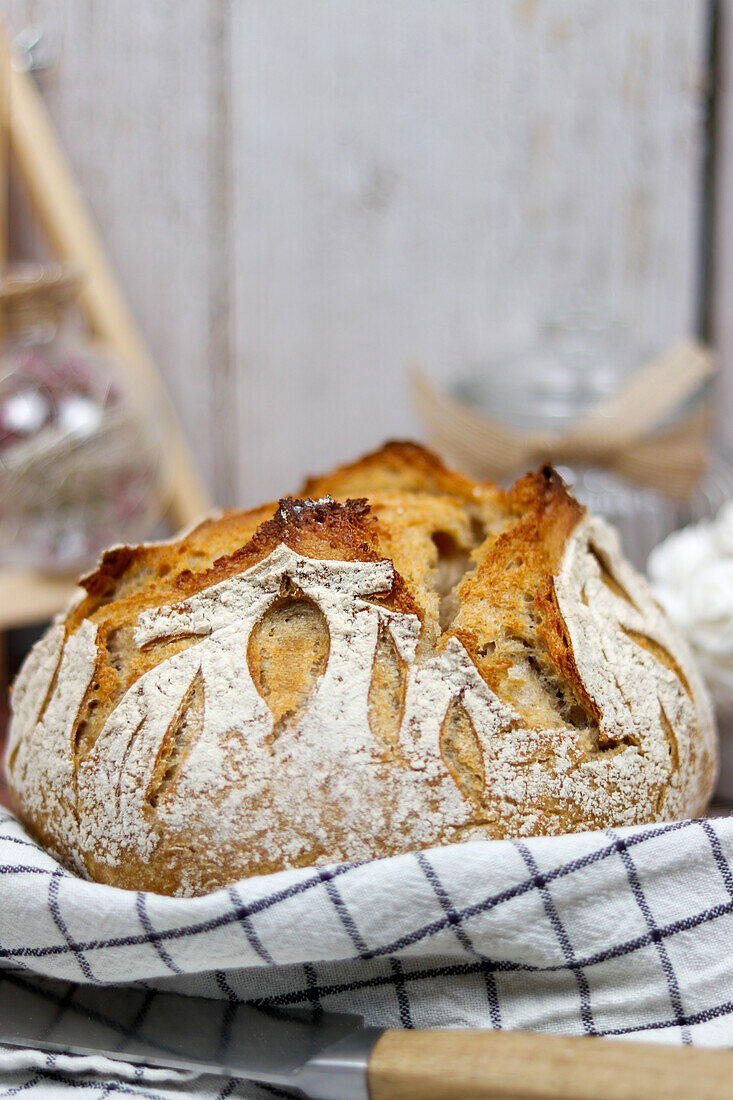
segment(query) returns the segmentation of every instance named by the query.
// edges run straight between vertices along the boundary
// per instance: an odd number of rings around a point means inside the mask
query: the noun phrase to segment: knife
[[[364,1026],[361,1016],[332,1013],[282,1012],[249,1004],[189,997],[137,986],[117,987],[82,986],[37,978],[25,972],[0,970],[0,1043],[27,1048],[117,1059],[133,1063],[241,1078],[284,1088],[314,1100],[634,1100],[643,1095],[647,1100],[722,1100],[731,1096],[733,1052],[514,1032],[461,1030],[392,1031]]]

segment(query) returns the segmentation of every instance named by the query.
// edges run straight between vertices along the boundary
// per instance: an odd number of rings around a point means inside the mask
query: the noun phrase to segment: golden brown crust
[[[506,679],[516,668],[517,657],[524,649],[532,652],[532,661],[564,696],[557,718],[567,722],[576,706],[584,712],[575,718],[597,724],[601,717],[597,706],[588,695],[576,667],[566,625],[558,607],[554,583],[568,538],[585,512],[570,494],[559,475],[549,465],[520,479],[506,495],[506,505],[513,518],[511,525],[483,548],[477,571],[467,577],[459,591],[461,609],[452,631],[462,640],[488,684],[503,697],[514,698]],[[490,654],[484,650],[489,642]]]
[[[364,456],[357,461],[340,467],[326,475],[307,478],[299,493],[306,497],[320,497],[327,494],[340,499],[386,493],[420,493],[449,496],[471,500],[478,484],[469,478],[446,467],[437,456],[426,448],[409,441],[389,441],[380,448]],[[499,493],[495,486],[489,486],[492,492]]]
[[[317,862],[385,855],[468,837],[497,837],[624,824],[700,811],[713,782],[714,754],[709,704],[689,657],[603,528],[591,521],[549,466],[527,475],[506,492],[447,470],[434,455],[413,443],[393,442],[361,460],[306,482],[302,496],[211,519],[170,543],[111,549],[83,583],[86,595],[31,656],[19,680],[7,764],[18,812],[43,843],[88,877],[130,888],[199,894],[239,877]]]

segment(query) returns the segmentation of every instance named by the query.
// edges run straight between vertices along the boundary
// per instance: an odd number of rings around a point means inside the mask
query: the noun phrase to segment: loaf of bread
[[[33,834],[72,869],[95,881],[170,894],[199,895],[240,878],[288,868],[385,856],[458,841],[549,834],[671,819],[701,813],[712,791],[716,762],[714,725],[708,697],[688,651],[621,552],[612,529],[584,512],[549,466],[520,479],[508,493],[448,471],[432,454],[413,444],[394,443],[352,465],[306,483],[300,495],[252,511],[226,513],[167,543],[111,549],[82,584],[78,600],[33,649],[16,682],[6,765],[16,809]]]

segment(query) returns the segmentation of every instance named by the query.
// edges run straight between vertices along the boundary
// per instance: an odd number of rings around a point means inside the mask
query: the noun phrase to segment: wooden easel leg
[[[33,212],[57,260],[77,266],[86,281],[78,302],[91,332],[117,353],[130,372],[155,391],[163,391],[163,384],[134,321],[110,263],[93,220],[84,202],[41,96],[30,75],[11,66],[12,44],[0,17],[0,279],[5,272],[7,257],[8,162],[12,160]],[[64,607],[74,587],[70,581],[25,570],[0,568],[0,629],[45,621]],[[182,429],[171,413],[168,450],[172,469],[171,518],[174,526],[190,526],[211,510],[211,500],[197,470]],[[0,345],[4,337],[0,316]]]
[[[0,19],[0,70],[6,74],[9,94],[0,98],[9,107],[6,128],[6,154],[12,157],[36,217],[57,259],[77,265],[85,279],[78,302],[92,332],[118,354],[131,371],[154,389],[162,389],[162,381],[134,321],[105,251],[93,220],[82,200],[67,159],[50,121],[42,98],[29,74],[15,69],[11,64],[12,48]],[[211,501],[197,470],[180,425],[171,412],[170,451],[173,479],[171,509],[174,524],[187,526],[200,519],[211,509]],[[0,154],[0,180],[8,176]],[[3,236],[0,232],[0,260]]]

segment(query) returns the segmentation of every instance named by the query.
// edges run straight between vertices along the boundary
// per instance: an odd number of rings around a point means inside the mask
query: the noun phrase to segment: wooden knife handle
[[[586,1038],[576,1038],[507,1031],[444,1030],[386,1031],[376,1044],[368,1066],[369,1100],[571,1100],[729,1100],[733,1095],[733,1050],[704,1050],[658,1044]]]

